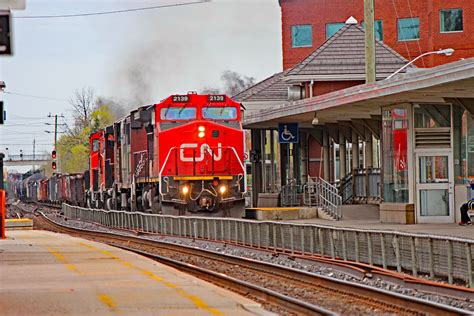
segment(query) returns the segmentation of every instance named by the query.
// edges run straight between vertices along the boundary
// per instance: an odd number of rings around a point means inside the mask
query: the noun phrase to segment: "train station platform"
[[[13,315],[111,315],[115,314],[132,315],[260,315],[267,314],[259,304],[226,290],[141,256],[110,246],[57,233],[33,230],[9,231],[6,240],[0,240],[0,310],[2,316]]]
[[[474,226],[461,226],[455,223],[437,224],[409,224],[381,223],[379,219],[371,216],[371,217],[359,219],[351,218],[343,218],[337,221],[331,221],[319,218],[311,219],[293,220],[290,222],[313,224],[346,228],[381,230],[412,233],[420,233],[432,235],[457,237],[461,238],[474,239]]]

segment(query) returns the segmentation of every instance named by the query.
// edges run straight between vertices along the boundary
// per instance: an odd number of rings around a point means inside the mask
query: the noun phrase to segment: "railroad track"
[[[411,314],[415,315],[434,314],[451,315],[470,314],[469,312],[449,306],[402,295],[368,286],[317,275],[302,271],[259,261],[181,245],[159,242],[134,236],[78,229],[64,226],[52,221],[41,212],[37,219],[42,227],[55,231],[71,234],[105,243],[135,252],[229,289],[262,302],[264,306],[279,313],[289,313],[301,315],[356,314]]]

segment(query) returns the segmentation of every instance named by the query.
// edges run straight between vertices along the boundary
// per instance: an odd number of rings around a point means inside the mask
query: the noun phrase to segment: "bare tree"
[[[98,97],[95,102],[95,109],[99,108],[103,105],[107,105],[115,116],[117,118],[121,118],[125,116],[131,108],[131,107],[121,100],[118,100],[114,98],[104,97]]]
[[[73,97],[69,99],[69,103],[73,106],[73,116],[76,122],[75,126],[82,128],[82,129],[90,125],[90,115],[94,109],[95,104],[95,100],[94,91],[91,87],[84,87],[80,89],[76,89]]]
[[[236,72],[227,70],[221,74],[221,79],[224,83],[224,88],[226,95],[233,96],[241,92],[255,84],[255,78],[246,76],[243,76]]]
[[[232,97],[233,96],[247,89],[255,84],[255,78],[246,76],[243,76],[236,72],[231,70],[227,70],[221,73],[221,80],[224,88],[208,87],[204,87],[201,91],[201,93],[206,94],[217,94],[222,93]]]

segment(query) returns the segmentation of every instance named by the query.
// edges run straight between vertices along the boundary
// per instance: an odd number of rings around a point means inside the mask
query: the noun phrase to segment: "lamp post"
[[[449,49],[445,49],[436,51],[427,52],[423,54],[419,55],[419,56],[412,60],[402,67],[392,74],[386,78],[384,79],[386,80],[391,78],[396,75],[419,59],[425,56],[434,54],[441,55],[450,56],[454,53],[454,49],[450,48],[447,48]]]

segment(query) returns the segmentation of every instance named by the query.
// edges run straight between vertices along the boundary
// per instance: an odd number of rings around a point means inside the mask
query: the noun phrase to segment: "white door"
[[[454,219],[453,204],[454,206],[453,194],[454,186],[452,164],[452,154],[440,152],[420,152],[416,154],[416,181],[417,203],[417,223],[452,223]]]

